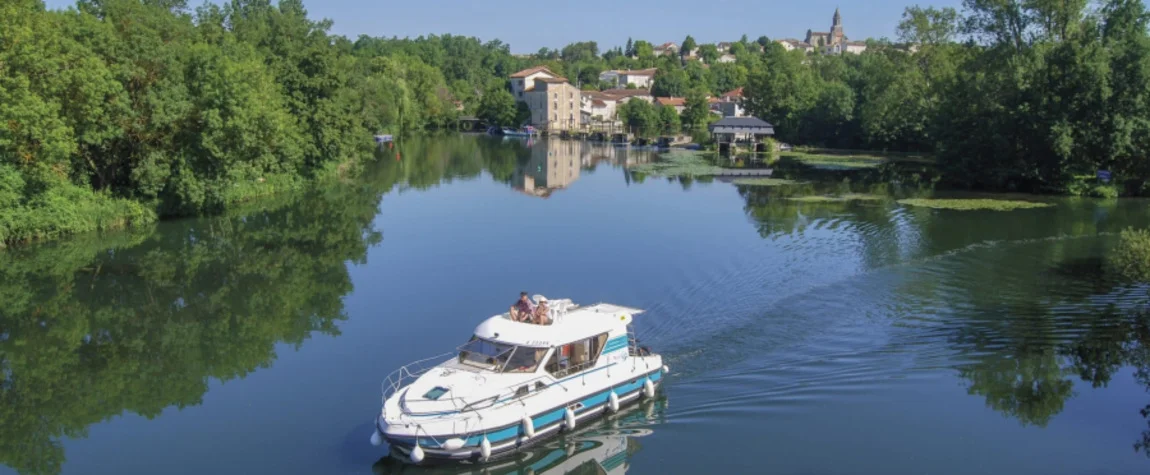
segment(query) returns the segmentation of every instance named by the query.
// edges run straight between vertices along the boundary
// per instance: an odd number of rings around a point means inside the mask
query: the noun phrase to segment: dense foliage
[[[237,0],[190,9],[183,0],[82,0],[68,10],[48,11],[40,0],[8,0],[0,5],[0,244],[125,225],[167,216],[219,212],[231,203],[301,185],[309,179],[354,171],[371,144],[371,135],[453,125],[457,112],[456,97],[473,105],[479,91],[518,67],[504,45],[451,36],[412,40],[347,39],[327,33],[331,22],[310,20],[300,0]]]
[[[1143,193],[1150,166],[1145,154],[1150,144],[1150,44],[1145,6],[1138,0],[1107,0],[1098,11],[1087,9],[1087,1],[1035,2],[1016,0],[965,0],[964,16],[953,10],[908,8],[899,29],[900,38],[918,51],[874,42],[863,55],[812,56],[768,46],[761,67],[752,68],[746,91],[749,111],[775,123],[783,141],[840,148],[863,148],[935,152],[947,180],[961,186],[1110,196],[1120,193]],[[1112,171],[1119,189],[1093,180],[1099,169]]]
[[[1085,1],[964,0],[964,10],[909,7],[897,31],[901,44],[872,40],[865,54],[833,56],[790,51],[764,37],[735,41],[723,52],[714,45],[699,45],[688,36],[679,55],[655,56],[653,44],[639,39],[606,51],[590,40],[518,57],[503,42],[448,35],[405,39],[362,36],[355,40],[329,34],[330,22],[309,19],[301,0],[231,0],[190,9],[185,0],[81,0],[69,10],[47,11],[40,0],[10,0],[0,3],[0,244],[151,221],[158,217],[217,212],[238,201],[300,186],[312,178],[355,172],[373,133],[393,133],[454,126],[458,114],[477,115],[494,125],[519,125],[525,118],[524,106],[505,94],[508,74],[541,64],[585,89],[605,88],[598,75],[608,69],[658,68],[653,94],[691,99],[678,124],[667,113],[623,110],[622,121],[652,134],[682,128],[697,132],[711,119],[703,100],[743,87],[748,112],[774,123],[780,141],[833,148],[926,152],[938,158],[945,180],[964,187],[1109,196],[1149,193],[1150,101],[1150,42],[1147,11],[1139,0],[1107,0],[1091,10]],[[1099,169],[1112,171],[1113,183],[1094,179]]]

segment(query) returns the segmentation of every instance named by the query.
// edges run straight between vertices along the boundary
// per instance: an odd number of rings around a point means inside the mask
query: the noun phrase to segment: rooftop
[[[638,76],[653,76],[657,73],[657,68],[646,68],[648,69],[634,70],[619,70],[613,71],[621,75]]]
[[[554,76],[556,75],[545,66],[538,66],[519,71],[509,76],[512,78],[523,78],[540,72],[544,72],[550,75]]]
[[[655,99],[658,104],[666,106],[684,106],[686,99],[681,97],[660,97]]]
[[[626,97],[647,96],[651,95],[650,91],[645,89],[608,89],[601,92],[606,96],[605,99],[616,99]]]
[[[743,89],[744,88],[740,87],[736,89],[723,94],[721,97],[726,100],[741,98],[743,97]]]
[[[710,124],[709,128],[712,133],[742,133],[769,134],[774,135],[773,125],[756,117],[726,117]]]

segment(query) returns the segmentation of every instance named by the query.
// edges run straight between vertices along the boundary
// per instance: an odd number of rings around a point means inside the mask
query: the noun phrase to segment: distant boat
[[[527,126],[520,129],[515,129],[506,127],[502,129],[502,135],[506,136],[515,137],[528,137],[532,136],[537,135],[537,131],[531,126]]]

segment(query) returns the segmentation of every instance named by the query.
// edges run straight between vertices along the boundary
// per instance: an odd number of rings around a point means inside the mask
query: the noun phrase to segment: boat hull
[[[574,414],[575,426],[579,427],[611,413],[609,393],[615,391],[620,409],[644,399],[645,382],[649,380],[657,391],[666,376],[660,368],[638,376],[629,382],[568,401],[562,405],[532,415],[535,435],[531,437],[524,436],[520,424],[513,424],[489,430],[487,434],[491,448],[490,456],[484,460],[478,448],[471,445],[454,451],[420,444],[424,456],[419,465],[428,465],[462,463],[487,463],[503,459],[568,432],[563,413],[571,406],[582,405]],[[394,437],[388,434],[387,428],[378,417],[374,423],[389,445],[391,451],[410,464],[410,454],[416,441],[405,437]],[[460,435],[443,434],[435,438],[442,440]]]

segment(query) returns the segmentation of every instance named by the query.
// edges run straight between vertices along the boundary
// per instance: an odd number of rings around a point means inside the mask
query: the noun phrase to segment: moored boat
[[[487,462],[512,454],[620,408],[639,399],[654,397],[667,372],[660,356],[639,345],[629,328],[633,318],[643,310],[603,303],[583,307],[565,299],[549,302],[549,325],[514,321],[510,313],[493,316],[477,326],[470,340],[455,352],[410,364],[393,372],[383,384],[383,406],[370,441],[376,445],[386,441],[393,451],[402,454],[412,463]]]

